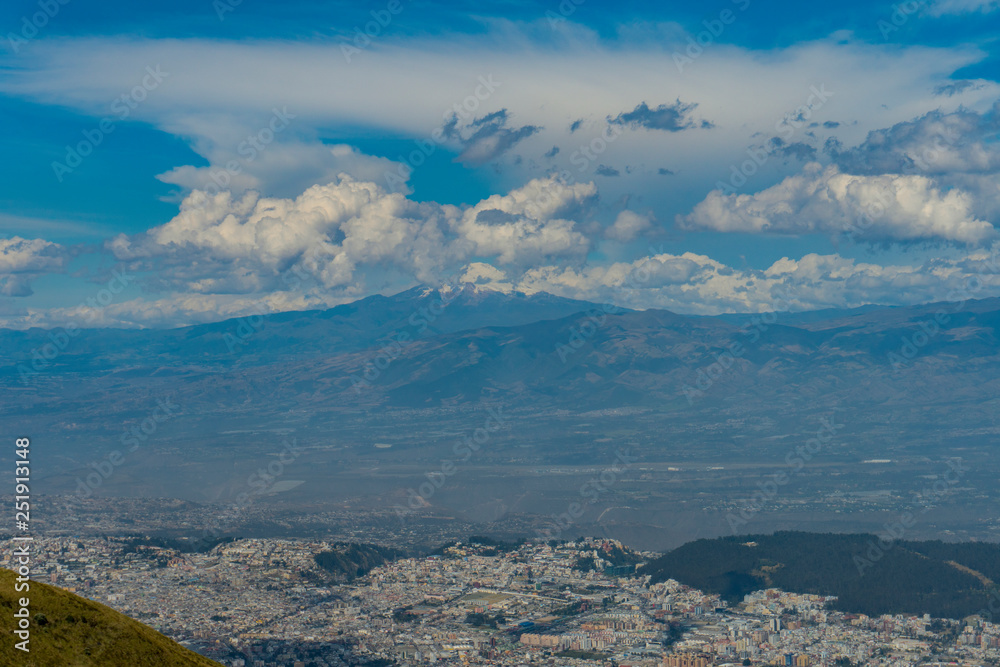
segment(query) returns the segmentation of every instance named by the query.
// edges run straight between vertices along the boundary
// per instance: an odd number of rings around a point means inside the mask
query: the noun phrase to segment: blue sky
[[[797,309],[944,300],[974,279],[977,296],[997,296],[998,132],[1000,1],[950,0],[890,4],[733,1],[711,3],[555,2],[186,2],[165,4],[7,2],[0,10],[0,113],[5,159],[0,165],[0,326],[175,326],[256,312],[322,307],[457,276],[492,289],[550,292],[578,298],[695,313],[766,311],[789,292]],[[135,277],[100,308],[82,305],[108,282],[115,268]],[[638,266],[649,279],[622,290]]]

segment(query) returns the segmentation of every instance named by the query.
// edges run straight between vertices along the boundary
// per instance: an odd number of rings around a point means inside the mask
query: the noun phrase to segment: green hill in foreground
[[[928,613],[936,617],[959,619],[982,612],[989,621],[988,605],[1000,579],[1000,545],[991,543],[960,543],[897,541],[879,543],[879,537],[863,534],[823,534],[799,532],[779,532],[772,535],[746,535],[692,541],[643,566],[638,574],[651,576],[653,583],[672,579],[707,592],[716,593],[731,602],[741,601],[745,593],[771,587],[793,592],[838,596],[831,606],[837,610],[871,615]]]
[[[14,587],[16,574],[9,570],[0,568],[0,633],[4,637],[0,652],[0,664],[22,667],[220,667],[217,663],[189,650],[149,627],[110,608],[55,587],[31,580],[28,593],[16,593]],[[29,597],[31,619],[29,654],[14,648],[15,611],[20,608],[17,599],[25,596]]]

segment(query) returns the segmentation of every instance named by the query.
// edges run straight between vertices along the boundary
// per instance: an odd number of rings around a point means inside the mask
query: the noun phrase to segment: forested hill
[[[335,545],[333,549],[317,553],[314,557],[316,564],[336,577],[348,581],[366,574],[373,569],[386,563],[406,556],[406,553],[400,550],[369,544],[344,543]]]
[[[705,591],[719,594],[731,602],[741,601],[744,594],[771,586],[793,592],[838,596],[833,608],[843,611],[876,615],[887,613],[931,614],[936,617],[960,619],[984,611],[1000,577],[1000,545],[989,543],[959,543],[896,541],[879,543],[878,536],[862,534],[827,534],[796,532],[779,532],[772,535],[751,535],[698,540],[684,545],[647,564],[638,573],[651,575],[653,583],[671,579]]]

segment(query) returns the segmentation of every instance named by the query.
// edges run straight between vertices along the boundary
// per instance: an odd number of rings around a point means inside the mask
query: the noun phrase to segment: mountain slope
[[[0,664],[30,667],[107,667],[111,665],[128,665],[138,667],[219,667],[217,663],[187,649],[145,625],[109,608],[55,587],[32,581],[28,593],[14,593],[15,572],[0,568],[0,631],[7,639],[0,650]],[[14,613],[19,607],[16,599],[23,595],[29,596],[32,621],[28,654],[13,647]]]
[[[954,313],[922,346],[905,347],[909,341],[922,342],[922,309],[903,319],[895,309],[883,325],[868,319],[855,325],[810,329],[774,323],[754,333],[717,320],[685,317],[664,311],[642,311],[603,316],[581,314],[519,326],[484,328],[445,334],[409,343],[395,350],[369,350],[271,367],[244,370],[213,378],[211,387],[195,379],[187,389],[204,388],[195,401],[209,397],[217,388],[264,387],[273,401],[287,405],[422,408],[495,400],[509,405],[581,410],[640,406],[683,409],[695,402],[715,406],[736,396],[747,405],[779,405],[815,396],[815,411],[832,405],[988,399],[990,388],[1000,389],[1000,311]]]
[[[89,331],[26,383],[19,380],[16,361],[0,369],[0,385],[8,389],[0,414],[28,415],[46,422],[57,405],[59,419],[78,423],[95,417],[120,422],[147,414],[158,398],[169,396],[191,413],[240,412],[251,407],[257,415],[299,408],[326,414],[377,406],[412,409],[492,401],[531,408],[580,410],[651,406],[669,410],[723,404],[737,396],[748,406],[785,406],[813,396],[816,411],[832,405],[983,401],[1000,391],[1000,301],[971,302],[958,311],[949,303],[948,322],[923,332],[942,305],[874,310],[791,326],[778,321],[741,327],[718,319],[685,316],[654,310],[608,315],[592,304],[549,297],[482,293],[468,288],[428,324],[426,309],[434,295],[412,290],[392,298],[376,297],[328,311],[277,315],[229,352],[222,339],[236,329],[233,321],[164,332],[128,331]]]
[[[851,459],[965,456],[995,448],[1000,387],[1000,300],[832,313],[833,319],[787,324],[786,316],[750,317],[742,324],[655,310],[606,314],[599,306],[542,295],[506,295],[465,289],[421,332],[422,311],[437,297],[420,291],[371,299],[330,311],[278,315],[229,354],[221,340],[235,322],[154,334],[187,337],[174,348],[159,350],[149,343],[150,332],[116,331],[110,341],[75,342],[27,384],[20,381],[14,364],[0,368],[0,427],[16,433],[30,423],[34,436],[48,443],[42,453],[45,492],[73,492],[92,471],[91,465],[121,449],[129,461],[101,486],[146,492],[161,480],[198,479],[191,488],[213,488],[209,481],[241,461],[259,461],[281,451],[280,440],[289,433],[325,453],[313,462],[340,470],[367,469],[365,459],[424,461],[437,442],[436,457],[476,424],[487,403],[515,415],[506,445],[483,450],[480,461],[577,461],[602,456],[607,443],[625,438],[645,444],[645,455],[675,461],[697,450],[701,456],[785,458],[789,446],[781,438],[802,436],[821,419],[836,413],[844,428],[824,456]],[[217,336],[215,347],[206,345],[199,330]],[[944,309],[948,318],[938,325],[934,316]],[[167,419],[159,405],[174,405]]]
[[[400,337],[415,340],[445,333],[488,326],[514,326],[546,319],[555,319],[594,308],[594,304],[545,294],[505,294],[467,284],[450,292],[419,287],[391,296],[376,295],[326,310],[293,311],[231,319],[206,324],[163,330],[79,329],[53,360],[42,359],[42,368],[32,367],[33,352],[52,342],[49,329],[0,330],[0,376],[15,375],[19,365],[37,371],[31,378],[43,380],[52,373],[88,373],[117,371],[138,366],[154,369],[187,369],[214,370],[314,358],[366,349]]]

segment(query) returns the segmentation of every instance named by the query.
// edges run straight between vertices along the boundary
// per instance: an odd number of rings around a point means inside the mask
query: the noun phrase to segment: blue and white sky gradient
[[[0,165],[0,327],[64,326],[166,327],[258,313],[325,307],[457,276],[496,289],[551,293],[594,301],[621,300],[630,271],[645,262],[650,278],[627,293],[628,306],[702,314],[769,311],[788,297],[796,310],[945,300],[972,283],[978,296],[1000,296],[992,255],[1000,252],[1000,0],[954,0],[894,3],[803,3],[732,0],[696,4],[589,0],[431,3],[412,0],[337,2],[214,0],[150,3],[17,0],[0,7],[0,113],[5,160]],[[112,270],[124,271],[129,285],[97,309],[86,302],[113,278]]]

